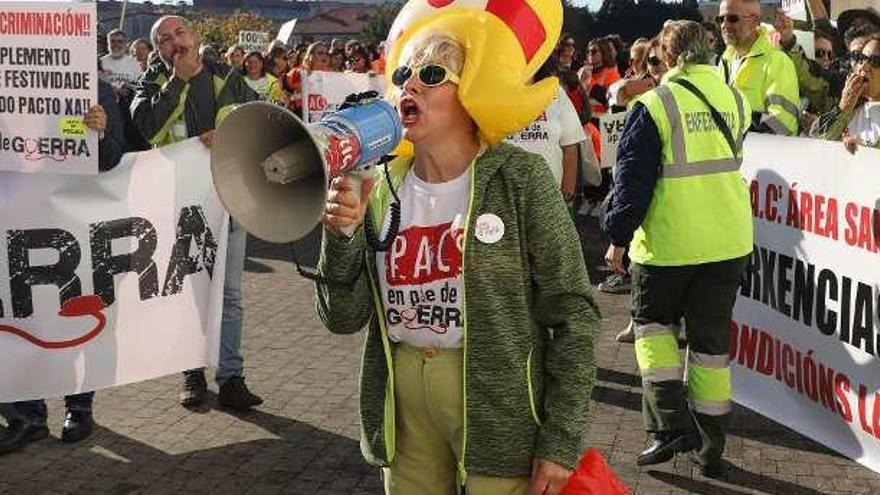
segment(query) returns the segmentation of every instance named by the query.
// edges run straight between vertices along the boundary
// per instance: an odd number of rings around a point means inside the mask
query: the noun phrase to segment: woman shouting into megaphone
[[[362,186],[344,177],[333,180],[326,208],[319,272],[328,280],[354,280],[353,284],[318,284],[318,314],[331,333],[349,334],[368,327],[362,364],[360,398],[364,456],[385,469],[386,491],[391,494],[455,494],[462,485],[472,494],[559,494],[585,445],[588,401],[594,378],[593,341],[599,322],[576,231],[547,164],[539,157],[507,144],[489,144],[481,139],[478,127],[459,99],[458,88],[466,58],[462,46],[450,36],[433,33],[410,40],[391,79],[397,90],[397,107],[406,137],[414,146],[414,155],[388,163],[388,181],[365,181]],[[378,238],[388,230],[391,198],[400,198],[400,229],[386,251],[376,251],[366,240],[365,229],[374,229]]]

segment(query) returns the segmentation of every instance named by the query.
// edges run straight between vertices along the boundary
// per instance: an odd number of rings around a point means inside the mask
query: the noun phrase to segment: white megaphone
[[[318,123],[306,124],[288,110],[267,102],[254,102],[241,105],[231,112],[217,129],[212,148],[211,165],[214,183],[220,198],[230,215],[250,233],[266,241],[284,243],[301,239],[317,226],[322,216],[330,182],[333,178],[348,174],[355,177],[395,149],[402,136],[401,123],[395,107],[382,100],[373,100],[324,116]]]

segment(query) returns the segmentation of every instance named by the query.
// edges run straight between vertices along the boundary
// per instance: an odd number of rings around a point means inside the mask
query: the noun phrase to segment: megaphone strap
[[[367,241],[374,250],[378,252],[382,252],[387,251],[398,234],[401,217],[401,201],[393,184],[391,179],[388,164],[397,157],[393,155],[385,155],[378,163],[383,166],[385,179],[389,190],[394,199],[390,206],[390,215],[389,226],[384,239],[379,239],[378,233],[373,224],[372,215],[367,214],[365,217],[365,233]]]

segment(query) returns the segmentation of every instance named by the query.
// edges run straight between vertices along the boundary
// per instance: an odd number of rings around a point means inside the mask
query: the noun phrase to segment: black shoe
[[[30,421],[26,422],[18,420],[11,420],[8,426],[0,435],[0,456],[20,450],[30,443],[46,438],[49,434],[49,430],[44,421]]]
[[[218,402],[224,406],[235,410],[244,411],[252,407],[261,405],[264,400],[250,391],[244,382],[244,377],[231,377],[220,385],[218,397]]]
[[[73,443],[78,442],[87,438],[91,435],[94,425],[94,421],[90,411],[67,411],[63,425],[61,440],[65,443]]]
[[[697,466],[700,470],[701,475],[705,477],[716,479],[725,477],[726,473],[726,466],[723,461],[709,462],[708,463],[704,461],[693,451],[690,455],[691,462]]]
[[[648,447],[639,454],[637,458],[637,465],[640,466],[652,465],[666,462],[672,459],[676,453],[681,453],[690,451],[700,446],[700,440],[694,433],[678,431],[676,432],[660,432],[655,434],[652,440],[648,443]]]
[[[601,292],[616,294],[622,294],[630,292],[632,287],[630,275],[623,275],[615,273],[606,278],[604,281],[598,284],[597,289]]]
[[[616,336],[616,341],[623,343],[634,343],[635,339],[634,332],[634,324],[633,320],[630,320],[629,324],[626,328],[619,332]]]
[[[207,383],[203,370],[184,371],[184,381],[183,388],[179,395],[180,404],[185,407],[195,407],[203,405],[207,391]]]

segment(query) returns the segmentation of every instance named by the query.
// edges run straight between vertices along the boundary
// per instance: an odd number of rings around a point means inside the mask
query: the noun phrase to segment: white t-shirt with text
[[[535,121],[522,130],[511,135],[507,141],[523,149],[540,155],[545,159],[553,174],[557,187],[561,186],[563,171],[563,146],[573,145],[586,140],[586,135],[576,111],[567,94],[560,86],[557,95],[542,115]]]
[[[376,259],[385,319],[390,340],[418,347],[460,348],[462,344],[462,329],[464,324],[462,284],[462,248],[471,181],[470,168],[455,179],[442,183],[428,183],[420,179],[411,168],[398,191],[401,202],[401,220],[398,234],[388,251],[376,253]],[[389,218],[386,218],[382,231],[387,231]]]
[[[138,79],[142,73],[140,65],[133,57],[126,55],[118,59],[114,58],[109,53],[101,58],[101,66],[103,70],[102,79],[111,84],[114,88],[118,88],[124,85],[133,85]]]

